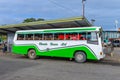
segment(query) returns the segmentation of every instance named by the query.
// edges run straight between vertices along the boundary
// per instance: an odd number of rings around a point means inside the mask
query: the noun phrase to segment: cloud
[[[66,10],[69,8],[64,8],[63,6],[63,8],[57,5],[58,4],[59,4],[59,1],[61,4],[60,0],[55,3],[58,3],[56,4],[53,3],[47,0],[42,1],[44,0],[16,0],[11,2],[11,0],[3,0],[5,1],[0,1],[0,14],[2,15],[0,15],[2,19],[1,20],[0,24],[3,24],[3,22],[7,24],[11,24],[13,23],[11,22],[16,23],[15,19],[18,18],[25,19],[23,18],[34,17],[41,17],[47,19],[56,19],[60,18],[71,17],[76,15],[77,14],[69,10]],[[67,2],[67,0],[61,3],[65,3],[62,5],[65,6]],[[8,19],[12,21],[10,22],[8,22]],[[72,1],[71,4],[73,4]],[[7,19],[6,17],[7,15]]]
[[[64,18],[76,16],[81,16],[82,14],[82,7],[81,0],[13,0],[0,0],[0,24],[11,24],[20,23],[24,20],[22,19],[33,17],[37,18],[54,19]],[[104,29],[105,28],[109,28],[108,29],[112,26],[114,26],[114,20],[118,19],[119,22],[120,18],[119,20],[120,13],[120,8],[119,10],[120,4],[119,6],[120,0],[90,0],[86,0],[85,5],[85,15],[89,20],[94,19],[96,20],[95,25],[102,25]]]

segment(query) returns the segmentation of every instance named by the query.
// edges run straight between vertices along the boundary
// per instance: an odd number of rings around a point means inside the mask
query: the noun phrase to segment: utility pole
[[[115,20],[115,26],[117,32],[118,29],[118,20]]]
[[[85,1],[87,0],[82,0],[82,13],[83,19],[85,16]]]

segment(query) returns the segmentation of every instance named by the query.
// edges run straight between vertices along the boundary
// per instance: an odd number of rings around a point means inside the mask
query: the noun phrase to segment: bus
[[[17,54],[19,54],[27,56],[31,59],[35,59],[39,57],[39,56],[43,56],[60,57],[73,59],[77,62],[80,63],[84,62],[89,59],[92,60],[99,60],[105,57],[105,55],[103,51],[102,42],[101,35],[102,37],[102,28],[100,27],[77,27],[73,28],[65,28],[53,29],[49,29],[31,30],[24,30],[16,31],[13,42],[12,51],[12,53]]]

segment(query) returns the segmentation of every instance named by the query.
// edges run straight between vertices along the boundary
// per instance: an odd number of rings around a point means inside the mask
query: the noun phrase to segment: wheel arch
[[[35,50],[36,53],[36,49],[34,48],[29,48],[27,51],[27,55],[30,50]]]

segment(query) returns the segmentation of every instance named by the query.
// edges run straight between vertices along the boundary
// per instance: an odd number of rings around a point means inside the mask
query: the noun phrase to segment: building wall
[[[103,37],[104,41],[106,39],[113,39],[120,38],[120,32],[118,31],[103,31]]]

